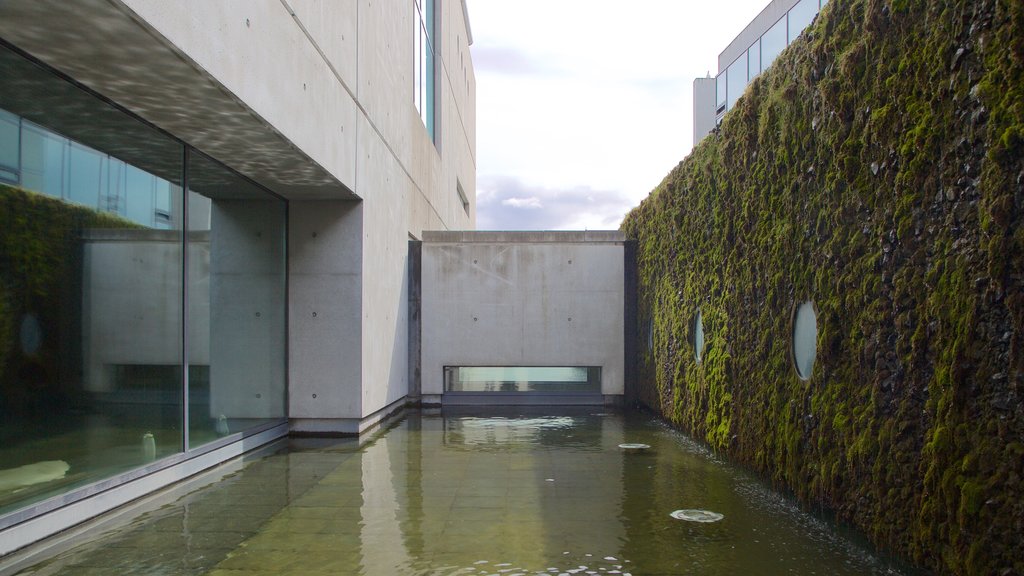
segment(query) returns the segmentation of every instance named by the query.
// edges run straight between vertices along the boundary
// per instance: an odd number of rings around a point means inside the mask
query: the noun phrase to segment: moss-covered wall
[[[48,196],[0,184],[0,416],[7,417],[28,411],[45,410],[70,401],[80,385],[81,367],[72,356],[80,355],[81,337],[79,324],[81,304],[81,231],[86,228],[139,228],[136,224],[113,215],[70,204]],[[21,327],[27,315],[36,319],[41,339],[38,349],[27,355],[21,343]]]
[[[811,28],[750,85],[717,133],[704,140],[623,223],[623,230],[638,243],[640,326],[653,323],[653,347],[642,327],[639,398],[677,425],[756,470],[812,507],[827,508],[862,530],[881,547],[937,572],[959,574],[1024,574],[1024,231],[1024,3],[1019,0],[831,0]],[[811,299],[818,312],[817,360],[809,380],[800,380],[791,361],[792,314],[797,304]],[[691,326],[698,308],[704,319],[707,346],[700,364],[694,359]]]

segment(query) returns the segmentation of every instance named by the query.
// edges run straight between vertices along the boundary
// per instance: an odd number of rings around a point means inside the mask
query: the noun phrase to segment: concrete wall
[[[443,367],[448,366],[602,366],[602,394],[621,395],[624,390],[624,239],[619,232],[467,232],[463,233],[426,233],[422,246],[422,393],[427,400],[443,393]]]
[[[693,83],[693,140],[694,146],[698,143],[716,127],[716,107],[717,85],[715,77],[696,78]]]
[[[64,2],[15,0],[0,7],[0,36],[150,122],[290,200],[289,377],[291,416],[316,428],[355,431],[371,416],[402,399],[408,392],[407,337],[407,241],[426,230],[471,229],[475,224],[475,81],[469,47],[471,37],[464,4],[457,0],[437,0],[436,136],[431,139],[413,103],[413,22],[416,17],[413,1],[331,0],[260,0],[237,2],[134,0]],[[464,207],[458,188],[464,190],[470,206]]]

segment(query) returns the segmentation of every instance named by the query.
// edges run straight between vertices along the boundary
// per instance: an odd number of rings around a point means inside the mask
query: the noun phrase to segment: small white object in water
[[[0,470],[0,492],[11,490],[16,491],[28,486],[63,478],[70,467],[68,463],[61,460],[54,461],[42,461],[10,469]]]
[[[222,413],[218,418],[216,424],[215,429],[218,436],[227,436],[230,432],[226,416]]]
[[[650,445],[645,444],[641,443],[624,443],[619,445],[619,449],[620,448],[626,451],[640,451],[649,449]]]
[[[723,519],[724,515],[712,511],[692,509],[683,509],[674,511],[669,515],[675,519],[701,523],[710,523],[719,521]]]
[[[604,557],[604,560],[612,561],[616,561],[617,560],[616,558],[611,556],[606,556],[608,557]]]
[[[545,481],[549,482],[553,482],[556,481],[552,478],[548,478],[546,479],[545,480]]]
[[[154,435],[148,432],[142,436],[142,448],[143,458],[145,462],[153,462],[156,457],[156,448]]]

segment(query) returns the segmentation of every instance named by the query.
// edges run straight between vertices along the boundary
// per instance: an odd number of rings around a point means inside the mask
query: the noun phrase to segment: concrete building
[[[451,404],[598,404],[622,402],[627,376],[626,345],[627,311],[636,305],[627,297],[626,274],[630,256],[623,233],[616,231],[590,231],[586,232],[427,232],[422,243],[420,285],[421,394],[424,402]]]
[[[360,433],[405,403],[409,392],[409,241],[422,238],[424,230],[472,230],[475,222],[475,82],[469,47],[473,40],[464,1],[457,0],[259,0],[248,2],[125,0],[8,0],[0,6],[0,196],[11,241],[0,259],[0,556],[288,433]]]
[[[772,0],[728,45],[718,56],[718,72],[715,78],[699,78],[694,80],[693,119],[693,141],[695,146],[720,123],[726,112],[732,108],[749,83],[770,65],[786,46],[798,37],[829,0]]]

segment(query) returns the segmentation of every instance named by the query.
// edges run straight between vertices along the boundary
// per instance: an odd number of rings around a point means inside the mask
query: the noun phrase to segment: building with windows
[[[475,93],[467,8],[461,0],[266,0],[235,2],[131,0],[6,0],[0,8],[0,556],[272,440],[291,433],[361,433],[404,404],[410,392],[409,240],[421,239],[424,230],[470,230],[475,224]]]
[[[788,44],[794,41],[805,28],[810,25],[819,11],[829,0],[772,0],[719,55],[717,77],[696,78],[693,85],[693,143],[697,144],[720,123],[726,112],[732,108],[750,82],[769,66]]]

